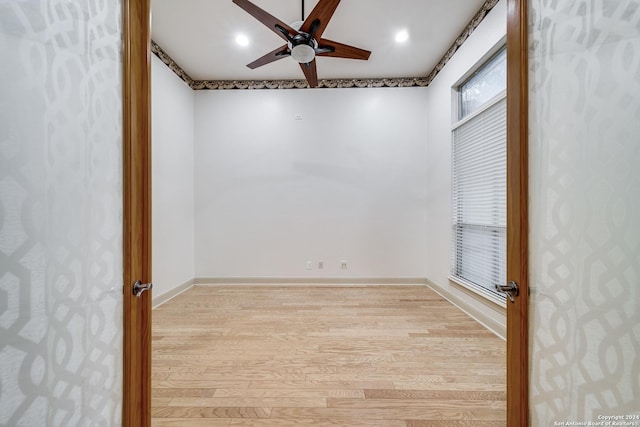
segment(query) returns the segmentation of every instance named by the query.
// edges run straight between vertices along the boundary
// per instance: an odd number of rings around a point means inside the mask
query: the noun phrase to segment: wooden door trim
[[[150,62],[150,0],[123,0],[123,7],[123,269],[124,291],[123,304],[124,351],[123,362],[123,426],[138,427],[150,426],[151,412],[151,292],[145,292],[141,298],[136,298],[131,291],[134,282],[139,279],[145,283],[151,281],[151,111]]]
[[[528,325],[528,127],[528,43],[527,0],[507,0],[507,237],[507,281],[516,281],[521,291],[514,303],[507,302],[507,425],[520,427],[527,426],[529,418]]]

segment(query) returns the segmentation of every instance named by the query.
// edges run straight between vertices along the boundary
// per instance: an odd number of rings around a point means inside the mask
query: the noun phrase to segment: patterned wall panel
[[[530,218],[530,260],[532,296],[531,341],[531,413],[533,426],[561,425],[567,422],[605,421],[604,417],[640,415],[640,216],[640,41],[640,2],[632,0],[576,0],[566,1],[530,0]],[[640,419],[624,420],[627,425],[640,425]]]
[[[0,128],[0,426],[56,426],[121,425],[122,370],[122,116],[121,1],[81,0],[0,0]]]

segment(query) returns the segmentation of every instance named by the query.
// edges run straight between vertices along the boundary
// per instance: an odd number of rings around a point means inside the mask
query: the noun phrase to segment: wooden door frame
[[[517,427],[528,426],[529,420],[528,323],[528,135],[528,41],[527,0],[507,0],[507,281],[514,281],[518,284],[520,292],[514,303],[507,301],[507,425]]]
[[[150,0],[123,0],[122,10],[123,18],[123,265],[124,295],[123,331],[124,335],[122,425],[126,427],[149,427],[151,419],[151,292],[145,292],[141,298],[136,298],[131,292],[133,283],[138,280],[147,283],[151,281],[151,115]]]

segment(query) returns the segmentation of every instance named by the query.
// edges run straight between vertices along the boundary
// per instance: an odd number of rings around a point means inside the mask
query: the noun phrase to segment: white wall
[[[194,92],[156,57],[152,55],[152,178],[153,182],[152,202],[153,216],[152,221],[154,302],[194,278],[194,227],[193,136]]]
[[[424,260],[426,275],[436,290],[477,318],[503,337],[506,329],[505,309],[493,303],[448,280],[450,261],[451,211],[451,158],[452,88],[466,73],[483,59],[506,35],[506,0],[501,0],[493,9],[442,70],[427,89],[427,115],[429,124],[426,137],[427,148],[425,169],[427,173],[426,181],[428,198],[426,202],[427,210],[427,255]]]
[[[379,278],[424,277],[427,254],[426,193],[426,88],[381,89],[198,91],[195,96],[195,123],[196,277],[303,278]],[[340,260],[348,260],[348,270],[339,269]],[[324,270],[317,269],[317,261],[324,261]],[[308,260],[313,262],[313,270],[305,269]]]

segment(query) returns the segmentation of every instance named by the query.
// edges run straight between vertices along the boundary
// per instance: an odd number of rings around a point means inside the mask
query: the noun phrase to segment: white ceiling
[[[324,38],[372,51],[369,61],[324,57],[316,59],[319,79],[385,78],[402,77],[426,77],[483,5],[483,0],[345,0],[339,5],[323,35]],[[283,40],[230,0],[152,0],[152,39],[194,80],[261,80],[304,79],[298,64],[288,57],[251,71],[246,65],[283,44]],[[251,0],[258,6],[286,23],[292,23],[301,19],[302,0]],[[411,38],[403,44],[395,43],[395,33],[401,29],[407,29]],[[244,48],[236,44],[235,39],[240,32],[250,39],[250,44]],[[318,0],[304,0],[305,14],[309,14]]]

